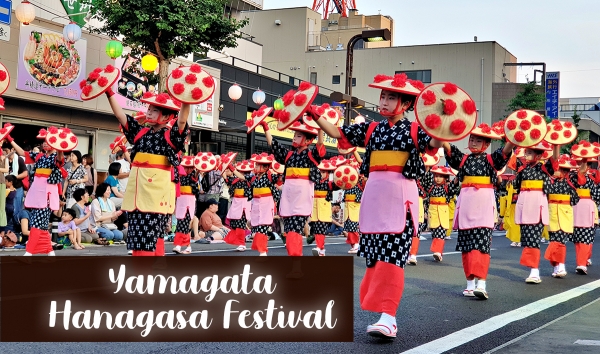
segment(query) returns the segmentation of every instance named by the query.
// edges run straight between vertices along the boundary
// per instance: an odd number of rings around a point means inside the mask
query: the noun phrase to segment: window
[[[352,80],[352,86],[355,87],[356,85],[356,78],[353,77]]]
[[[431,83],[431,70],[417,70],[413,71],[397,71],[395,72],[396,74],[405,73],[409,79],[422,81],[424,83]]]
[[[310,75],[310,83],[314,85],[317,85],[317,73],[315,72],[311,72]]]
[[[332,78],[332,84],[340,84],[341,81],[340,76],[341,75],[333,75]]]

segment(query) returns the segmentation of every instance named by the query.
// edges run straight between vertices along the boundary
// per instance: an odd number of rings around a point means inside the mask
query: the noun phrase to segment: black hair
[[[531,150],[535,153],[533,154],[539,155],[543,155],[545,151],[546,150],[539,149],[535,149],[531,148]]]
[[[120,173],[121,165],[121,164],[117,162],[110,163],[108,171],[110,176],[116,176]]]
[[[12,183],[14,186],[14,182],[15,183],[17,179],[16,176],[12,175],[8,175],[6,176],[5,177],[5,181],[8,182]]]
[[[330,204],[333,206],[331,207],[336,206],[341,206],[340,203],[336,203],[338,202]]]
[[[64,210],[64,213],[66,213],[72,216],[73,220],[74,219],[76,218],[76,214],[74,210],[70,208],[68,208]]]
[[[86,193],[87,193],[87,190],[83,188],[78,188],[80,189],[76,189],[73,193],[73,199],[77,202],[81,201]]]
[[[119,159],[124,156],[124,152],[121,150],[119,150],[116,154],[117,159]]]
[[[71,153],[76,156],[77,160],[77,163],[80,164],[82,163],[82,156],[81,152],[77,150],[73,150]]]
[[[96,196],[99,197],[103,197],[106,190],[110,188],[110,186],[106,183],[100,183],[96,188]]]
[[[388,90],[384,90],[390,93],[395,95],[399,99],[402,104],[405,102],[410,102],[410,106],[407,108],[405,112],[413,111],[414,109],[414,105],[416,101],[416,96]]]

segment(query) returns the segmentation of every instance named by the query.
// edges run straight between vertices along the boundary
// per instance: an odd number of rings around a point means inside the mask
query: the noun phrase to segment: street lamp
[[[354,45],[361,39],[367,42],[387,41],[391,40],[391,33],[389,29],[385,28],[383,29],[365,30],[361,33],[354,36],[350,39],[347,46],[346,65],[346,79],[345,94],[352,96],[352,85],[353,63],[353,53]],[[352,99],[346,102],[345,122],[346,126],[350,124],[350,113],[352,106]]]

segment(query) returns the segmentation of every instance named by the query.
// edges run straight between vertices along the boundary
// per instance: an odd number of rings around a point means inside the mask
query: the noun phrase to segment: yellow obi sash
[[[549,193],[548,198],[549,203],[558,204],[569,204],[570,206],[570,200],[571,196],[566,194],[550,194]]]
[[[591,197],[590,190],[588,189],[576,189],[577,193],[580,198],[586,199],[590,199]]]
[[[346,194],[344,201],[347,202],[355,202],[356,198],[356,195],[354,195],[348,194],[347,196]]]
[[[245,198],[245,194],[244,196],[245,190],[243,189],[234,189],[234,198]]]
[[[271,191],[271,189],[267,187],[262,187],[264,188],[253,188],[253,197],[255,198],[268,197],[272,196]]]
[[[491,183],[491,178],[488,176],[465,176],[462,182],[461,188],[472,187],[477,188],[475,189],[484,188],[493,188],[493,185]]]
[[[135,156],[132,166],[129,179],[124,198],[122,208],[125,211],[131,211],[138,210],[144,212],[162,214],[173,214],[175,207],[175,185],[172,181],[171,165],[166,156],[139,152]]]
[[[425,213],[424,206],[424,202],[423,197],[419,196],[419,223],[424,223],[425,218],[424,217]]]
[[[328,194],[328,191],[314,191],[314,198],[326,198],[327,194]]]
[[[40,177],[49,177],[52,171],[52,169],[46,168],[37,168],[35,172],[35,176]]]
[[[286,167],[286,179],[309,179],[310,169],[311,168]]]
[[[439,205],[448,205],[446,197],[430,197],[430,204]]]
[[[543,183],[545,183],[541,180],[526,180],[521,182],[521,191],[542,191],[543,189]]]
[[[192,186],[180,186],[180,193],[183,195],[192,195]]]
[[[370,156],[369,167],[369,172],[379,171],[383,171],[396,172],[401,173],[411,153],[404,151],[373,151]]]

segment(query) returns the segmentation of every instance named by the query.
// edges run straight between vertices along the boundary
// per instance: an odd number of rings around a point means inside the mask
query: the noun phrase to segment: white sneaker
[[[428,239],[423,236],[420,236],[419,239],[419,240],[423,241]]]
[[[433,254],[433,256],[434,260],[438,262],[442,262],[442,257],[441,253],[436,252],[436,253]]]
[[[417,261],[416,257],[412,256],[411,255],[407,261],[407,264],[416,266],[417,265]]]
[[[263,253],[259,253],[259,256],[267,256],[267,253],[265,252]]]
[[[566,270],[561,270],[557,271],[554,275],[553,273],[553,277],[558,278],[564,278],[567,274]]]
[[[359,249],[358,244],[357,244],[351,248],[348,252],[350,254],[357,254]]]
[[[449,236],[444,237],[445,240],[449,240],[452,238]]]
[[[486,290],[481,288],[476,288],[472,293],[474,294],[471,296],[474,296],[478,298],[483,300],[487,300],[488,298],[488,294]]]
[[[369,335],[380,338],[388,339],[392,339],[396,338],[397,332],[397,326],[393,324],[391,328],[386,325],[378,323],[376,323],[368,326],[366,331]]]
[[[509,245],[512,247],[518,247],[517,244],[517,242],[513,242]]]
[[[576,273],[580,275],[587,275],[587,267],[585,266],[578,266],[576,269]]]
[[[181,252],[181,246],[177,245],[178,246],[175,246],[172,250],[173,253],[180,254]]]
[[[186,249],[181,252],[181,254],[186,255],[190,254],[192,253],[192,249],[191,246],[188,246]]]
[[[246,246],[245,245],[241,245],[237,247],[236,250],[236,251],[243,252],[246,250]]]
[[[529,276],[531,277],[526,278],[525,282],[529,284],[538,284],[542,282],[542,281],[540,277],[533,277]]]

